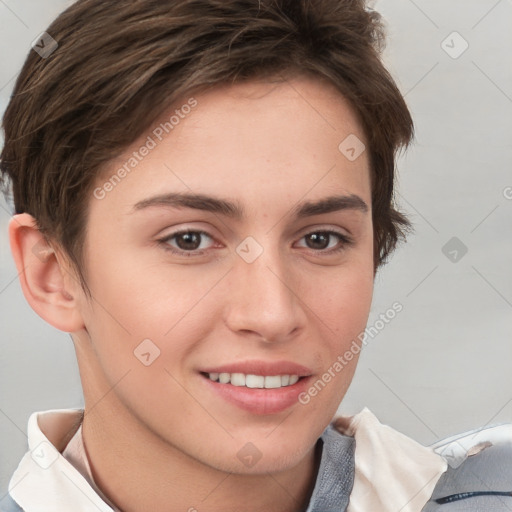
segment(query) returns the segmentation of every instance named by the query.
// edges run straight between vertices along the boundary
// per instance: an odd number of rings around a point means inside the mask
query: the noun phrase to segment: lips
[[[230,373],[228,374],[239,373],[249,375],[271,376],[278,375],[296,375],[300,377],[304,377],[312,375],[313,371],[306,367],[289,361],[269,362],[253,360],[255,361],[248,361],[201,369],[201,373]]]
[[[244,410],[256,414],[273,414],[281,412],[298,403],[298,396],[308,385],[312,372],[309,368],[292,362],[284,361],[279,362],[247,361],[242,363],[228,364],[216,367],[206,368],[200,371],[206,386],[216,395]]]

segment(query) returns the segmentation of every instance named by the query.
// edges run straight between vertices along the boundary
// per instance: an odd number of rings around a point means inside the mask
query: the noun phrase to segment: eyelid
[[[306,235],[311,233],[322,232],[327,232],[336,233],[347,238],[351,238],[352,236],[351,232],[347,229],[339,226],[335,226],[328,224],[324,225],[318,224],[313,224],[315,225],[310,225],[299,230],[298,234],[302,237]]]

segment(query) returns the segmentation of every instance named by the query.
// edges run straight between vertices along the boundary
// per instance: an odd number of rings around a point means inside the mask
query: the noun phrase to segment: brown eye
[[[307,239],[307,246],[313,249],[318,249],[322,250],[328,248],[329,242],[331,238],[331,234],[324,232],[319,232],[317,233],[313,233],[305,236],[306,241]]]
[[[176,254],[188,256],[199,255],[203,253],[205,249],[208,249],[207,242],[205,247],[204,239],[214,240],[208,233],[202,231],[186,230],[175,233],[169,235],[158,241],[165,247],[163,248]]]
[[[175,235],[176,241],[179,248],[185,250],[196,250],[200,245],[201,239],[201,235],[195,232],[187,232],[179,235]]]
[[[306,247],[318,252],[324,252],[327,254],[340,251],[353,244],[352,239],[345,235],[336,231],[318,231],[307,234],[303,238],[306,242]]]

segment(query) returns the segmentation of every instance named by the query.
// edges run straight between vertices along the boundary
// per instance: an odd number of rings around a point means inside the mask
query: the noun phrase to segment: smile
[[[244,387],[256,389],[276,389],[293,385],[297,383],[300,377],[297,375],[279,375],[267,376],[251,374],[237,373],[224,373],[208,373],[206,374],[210,380],[224,384],[230,384],[237,387]]]

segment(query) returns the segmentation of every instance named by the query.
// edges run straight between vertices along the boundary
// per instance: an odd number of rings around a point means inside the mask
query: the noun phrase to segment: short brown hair
[[[43,59],[34,51],[30,52],[18,78],[3,120],[5,144],[0,157],[0,167],[4,186],[11,182],[16,214],[26,212],[34,216],[41,232],[64,249],[74,266],[84,288],[88,290],[83,271],[83,252],[89,202],[93,185],[102,168],[138,138],[164,110],[185,94],[224,84],[259,78],[281,78],[287,74],[308,74],[329,80],[350,103],[361,121],[368,141],[371,170],[375,271],[383,263],[410,227],[408,219],[395,209],[393,196],[396,152],[409,144],[413,136],[413,123],[404,99],[379,58],[385,41],[381,16],[359,0],[79,0],[60,15],[46,31],[59,45],[52,54]]]

